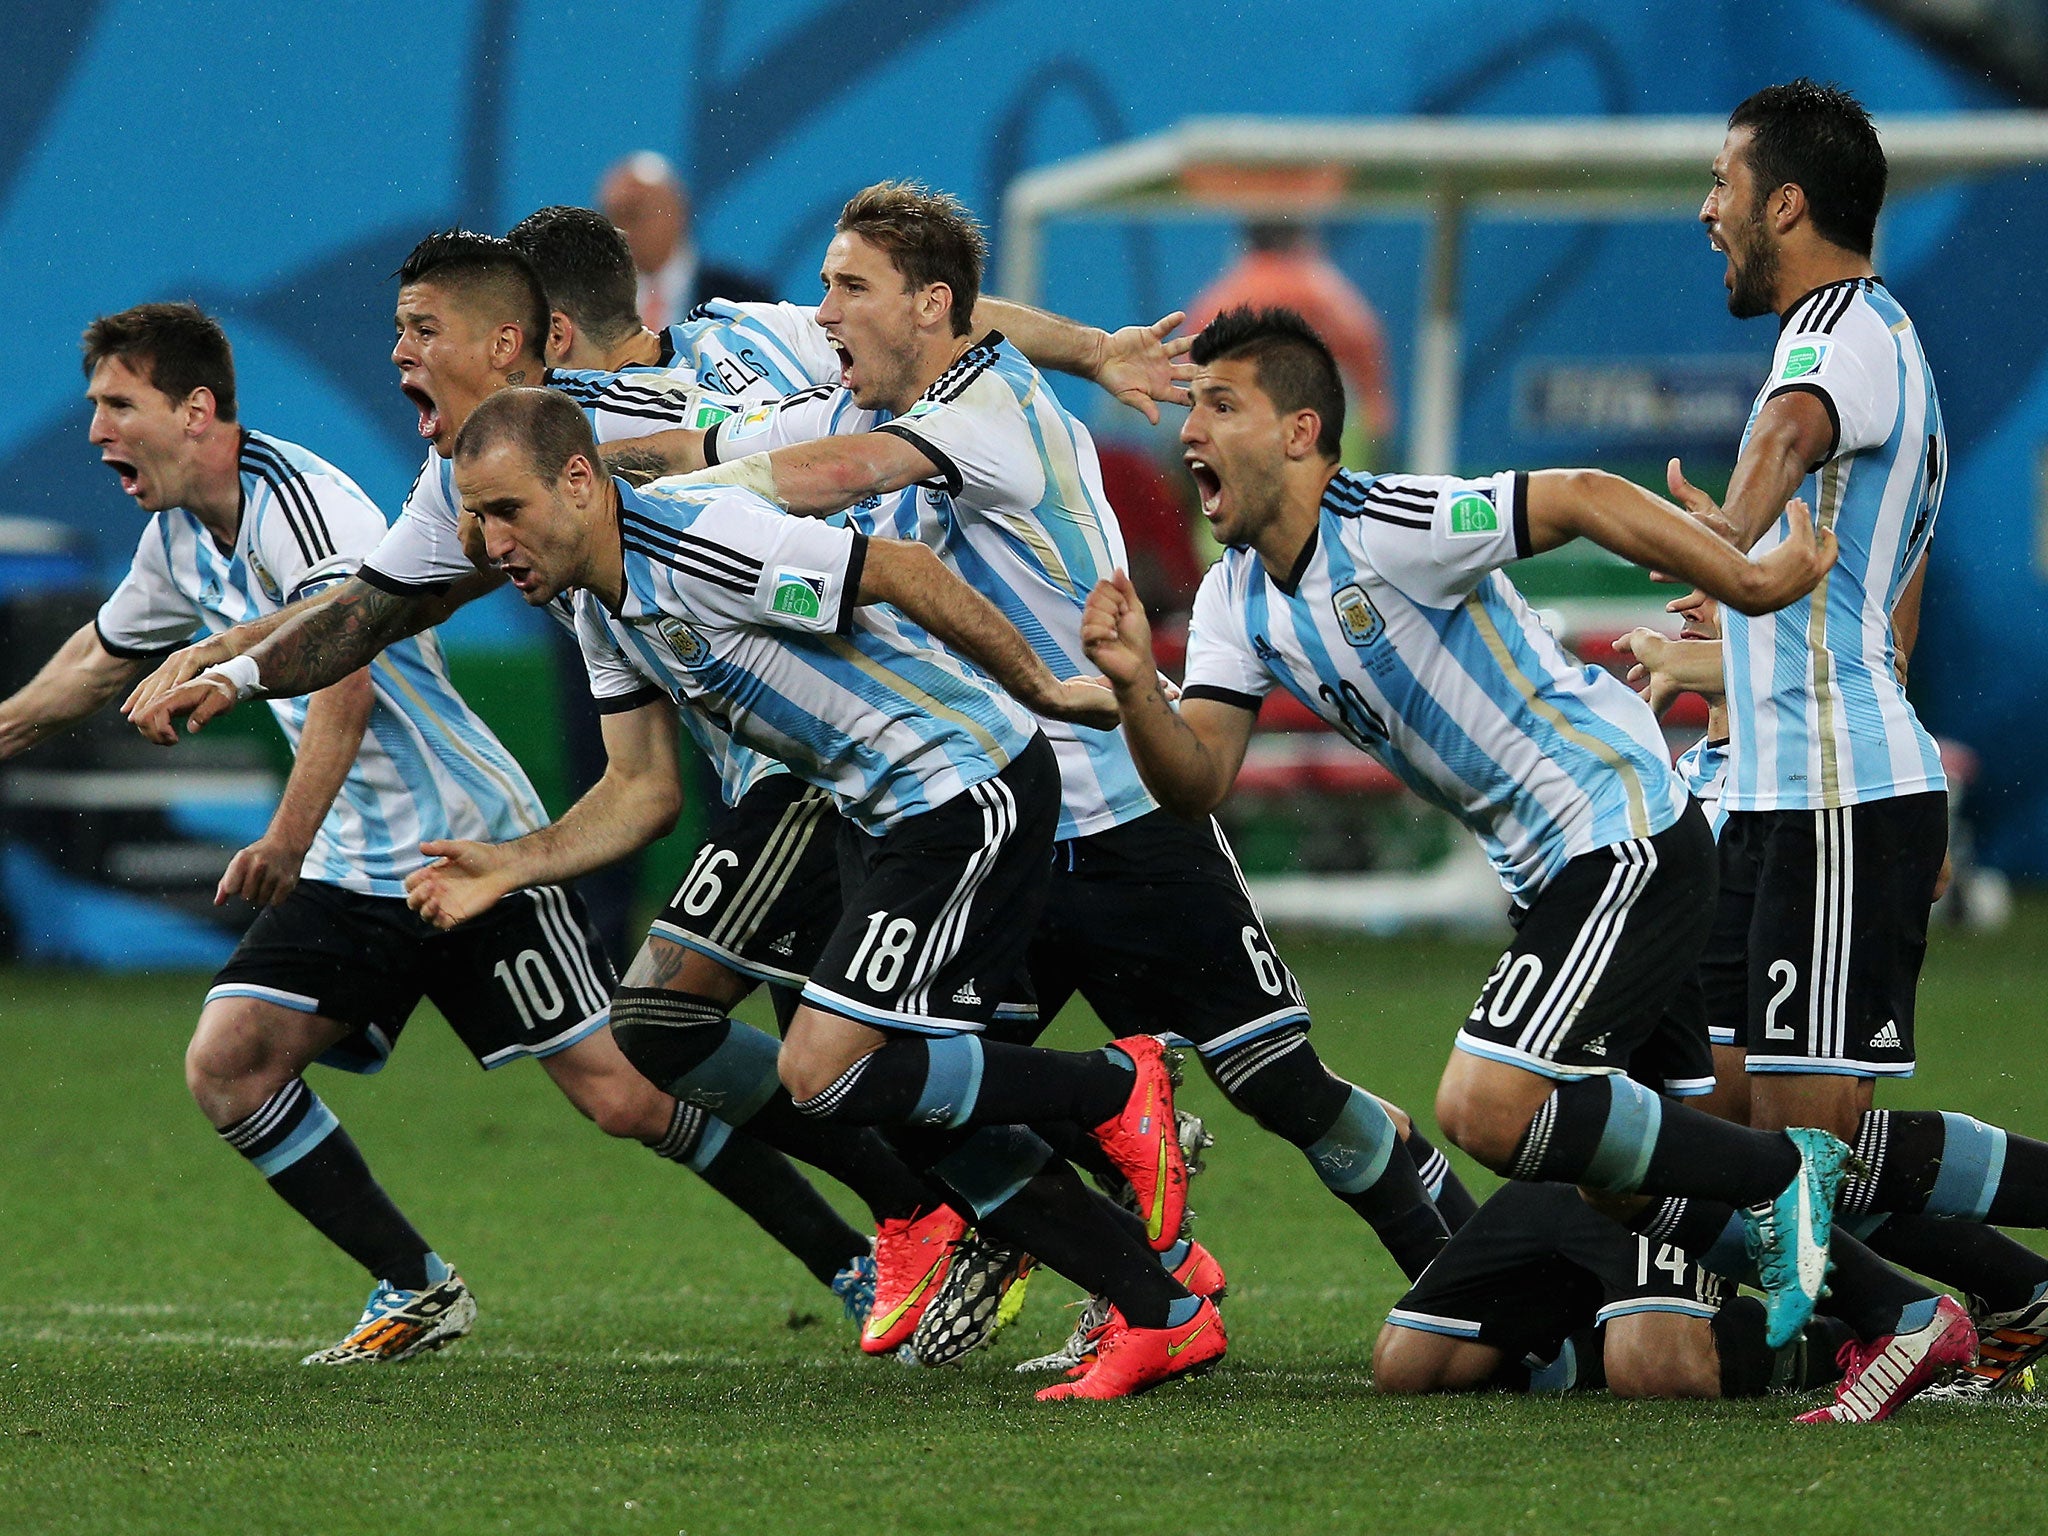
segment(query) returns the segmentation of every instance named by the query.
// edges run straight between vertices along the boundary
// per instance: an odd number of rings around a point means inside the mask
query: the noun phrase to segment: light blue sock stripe
[[[1022,1189],[1054,1156],[1051,1147],[1029,1130],[1018,1126],[984,1127],[932,1167],[932,1172],[966,1201],[979,1217],[986,1217]]]
[[[1977,1221],[1984,1221],[1997,1191],[2006,1155],[2006,1132],[1963,1114],[1944,1112],[1944,1147],[1938,1176],[1925,1208],[1926,1215]]]
[[[780,1043],[760,1030],[733,1020],[726,1039],[714,1053],[669,1088],[675,1096],[704,1109],[733,1126],[742,1125],[763,1107],[780,1087],[777,1065]]]
[[[1662,1104],[1656,1093],[1628,1078],[1617,1075],[1606,1078],[1610,1089],[1610,1106],[1602,1135],[1581,1181],[1589,1186],[1619,1193],[1634,1193],[1645,1175],[1661,1128]]]
[[[732,1133],[732,1127],[717,1116],[708,1116],[699,1137],[697,1145],[685,1164],[692,1170],[702,1174],[716,1159],[725,1147]]]
[[[1336,1194],[1359,1194],[1375,1185],[1384,1174],[1399,1138],[1394,1123],[1377,1101],[1355,1086],[1336,1122],[1321,1139],[1304,1150],[1323,1183]]]
[[[1891,1212],[1872,1212],[1852,1217],[1845,1217],[1838,1211],[1835,1223],[1835,1230],[1844,1231],[1861,1242],[1867,1242],[1891,1217]]]
[[[311,1106],[301,1122],[287,1138],[269,1151],[250,1159],[266,1180],[288,1168],[307,1155],[339,1127],[338,1120],[326,1106],[308,1090]]]
[[[911,1116],[913,1123],[950,1129],[959,1128],[970,1118],[977,1103],[985,1066],[984,1052],[979,1038],[969,1035],[930,1037],[926,1042],[928,1061],[926,1080]]]
[[[1578,1373],[1575,1343],[1568,1339],[1556,1360],[1548,1364],[1535,1367],[1530,1372],[1528,1390],[1531,1394],[1559,1394],[1569,1391],[1576,1383]]]

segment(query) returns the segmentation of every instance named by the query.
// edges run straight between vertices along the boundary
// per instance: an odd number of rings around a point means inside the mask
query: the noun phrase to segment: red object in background
[[[1202,577],[1187,516],[1164,471],[1143,450],[1104,444],[1098,450],[1104,490],[1120,526],[1133,567],[1133,579],[1150,608],[1189,609]]]

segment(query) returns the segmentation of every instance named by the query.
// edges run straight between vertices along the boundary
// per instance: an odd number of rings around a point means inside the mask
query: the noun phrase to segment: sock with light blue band
[[[1385,1173],[1399,1141],[1397,1127],[1381,1105],[1372,1096],[1354,1087],[1336,1121],[1320,1139],[1303,1150],[1325,1186],[1339,1195],[1359,1195],[1378,1183]]]
[[[948,1129],[959,1129],[972,1115],[979,1098],[985,1059],[980,1038],[964,1034],[928,1038],[925,1042],[927,1058],[926,1079],[910,1117],[913,1124]]]
[[[929,1171],[970,1205],[978,1216],[986,1218],[1024,1187],[1055,1155],[1052,1148],[1028,1129],[1018,1126],[995,1126],[978,1129],[963,1144],[934,1163]]]

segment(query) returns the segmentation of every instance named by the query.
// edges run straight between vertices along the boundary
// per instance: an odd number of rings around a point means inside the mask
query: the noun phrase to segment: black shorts
[[[756,784],[735,807],[721,807],[674,897],[651,927],[651,934],[698,951],[743,975],[766,983],[801,986],[839,919],[840,895],[836,839],[841,820],[828,793],[788,773],[775,773]]]
[[[1513,1358],[1554,1359],[1571,1335],[1629,1314],[1656,1312],[1711,1318],[1722,1304],[1723,1281],[1691,1263],[1679,1249],[1634,1234],[1587,1205],[1571,1185],[1510,1181],[1493,1194],[1452,1238],[1388,1316],[1391,1325],[1467,1339],[1500,1349]]]
[[[1041,1020],[1049,1022],[1076,991],[1085,998],[1114,1035],[1171,1032],[1210,1056],[1283,1028],[1306,1028],[1310,1019],[1297,982],[1277,954],[1221,829],[1212,819],[1194,822],[1159,809],[1119,827],[1055,844],[1051,892],[1028,959]]]
[[[1712,834],[1697,806],[1689,802],[1679,821],[1650,839],[1635,839],[1575,857],[1515,919],[1516,936],[1495,966],[1457,1038],[1457,1048],[1560,1080],[1630,1072],[1638,1054],[1655,1063],[1652,1085],[1676,1095],[1706,1092],[1713,1084],[1696,968],[1712,913],[1716,877]]]
[[[1717,954],[1716,989],[1728,998],[1743,997],[1739,1033],[1729,1043],[1745,1046],[1749,1072],[1904,1077],[1915,1069],[1914,1014],[1917,982],[1926,950],[1929,913],[1947,845],[1947,796],[1935,791],[1825,810],[1730,812],[1720,837],[1722,899],[1728,931],[1746,933],[1738,993],[1733,953]]]
[[[1050,848],[1060,812],[1056,756],[1042,736],[1038,737],[1001,772],[931,810],[905,818],[880,837],[854,832],[841,839],[843,911],[801,994],[804,1004],[880,1029],[930,1034],[981,1033],[1000,1019],[1007,1024],[1035,1017],[1025,959],[1050,883]]]
[[[263,909],[216,978],[205,999],[247,997],[347,1024],[353,1032],[320,1058],[325,1065],[368,1074],[381,1068],[422,996],[434,1002],[481,1066],[490,1069],[523,1056],[544,1057],[560,1052],[606,1025],[615,976],[577,895],[555,885],[513,892],[484,914],[445,933],[417,917],[402,898],[365,895],[322,882],[302,881],[283,903]]]

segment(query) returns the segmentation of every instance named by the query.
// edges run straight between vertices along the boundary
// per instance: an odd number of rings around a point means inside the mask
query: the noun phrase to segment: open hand
[[[1185,319],[1184,312],[1175,311],[1149,326],[1129,325],[1107,335],[1101,347],[1098,364],[1092,376],[1098,385],[1157,425],[1160,419],[1158,403],[1189,404],[1187,381],[1196,373],[1195,365],[1182,361],[1192,344],[1192,337],[1172,337],[1172,333]]]
[[[1735,605],[1744,613],[1754,616],[1775,611],[1810,593],[1833,565],[1839,553],[1836,537],[1830,529],[1816,529],[1805,501],[1796,498],[1786,506],[1787,531],[1783,542],[1751,562],[1742,602]]]
[[[421,852],[435,861],[406,877],[407,903],[412,910],[438,929],[450,929],[490,909],[514,887],[504,873],[505,856],[500,845],[469,841],[431,841],[421,844]]]
[[[180,739],[175,722],[184,717],[187,733],[197,733],[207,723],[232,709],[239,700],[234,685],[218,675],[202,674],[161,694],[145,708],[130,714],[131,722],[146,739],[161,746],[175,746]]]
[[[135,685],[121,706],[122,713],[133,723],[139,715],[149,712],[160,698],[189,681],[208,668],[228,659],[237,652],[229,637],[232,632],[223,632],[172,653],[152,672]]]

